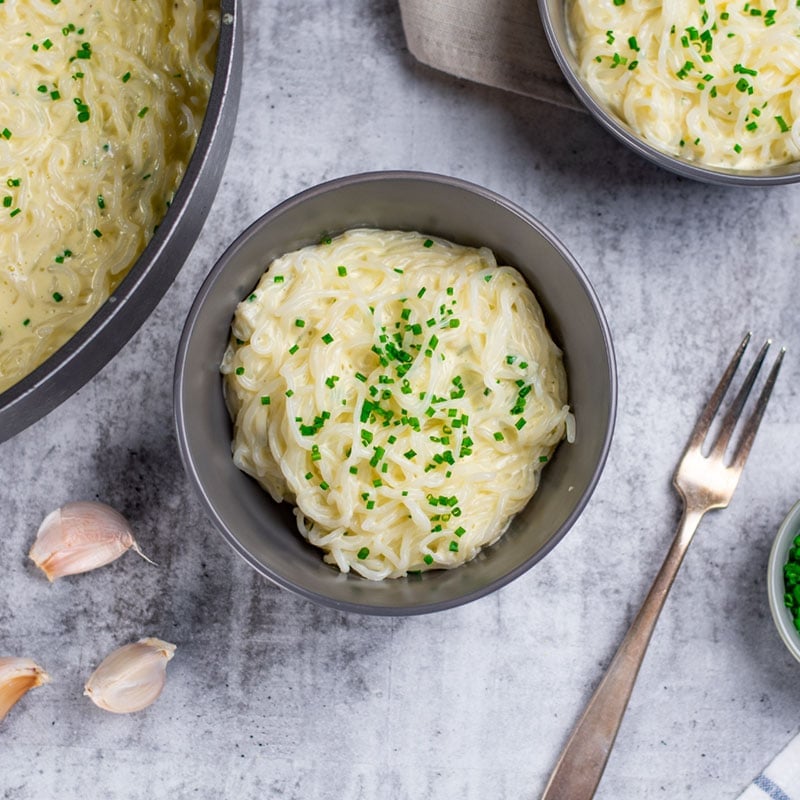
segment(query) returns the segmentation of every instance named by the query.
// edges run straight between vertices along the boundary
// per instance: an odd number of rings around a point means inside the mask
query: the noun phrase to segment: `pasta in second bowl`
[[[445,609],[484,595],[520,575],[553,548],[578,517],[594,489],[608,451],[616,406],[616,381],[610,337],[600,307],[583,273],[556,239],[525,212],[489,191],[454,179],[421,173],[387,172],[343,178],[308,190],[280,205],[252,225],[229,248],[207,278],[191,310],[180,343],[175,376],[175,411],[179,442],[185,467],[214,523],[237,552],[261,574],[315,602],[362,613],[409,614]],[[433,352],[444,345],[424,336],[430,317],[422,318],[420,290],[457,301],[458,286],[419,285],[406,302],[410,309],[405,320],[400,296],[382,307],[366,300],[357,314],[357,293],[342,307],[341,327],[316,329],[314,306],[325,292],[319,275],[317,290],[306,290],[297,312],[280,302],[290,275],[285,265],[263,276],[266,264],[325,240],[348,242],[365,228],[385,231],[403,241],[424,230],[432,250],[457,242],[469,248],[489,247],[501,264],[513,264],[538,300],[556,347],[563,351],[570,411],[557,390],[555,437],[528,454],[534,484],[539,471],[538,455],[547,456],[564,432],[572,409],[577,420],[573,442],[559,447],[542,472],[536,495],[511,520],[502,536],[457,569],[446,569],[453,542],[473,556],[465,541],[471,522],[464,493],[441,490],[443,539],[424,543],[393,580],[371,580],[323,562],[322,554],[299,535],[293,507],[276,499],[296,495],[312,482],[311,499],[331,486],[326,474],[315,472],[314,444],[321,452],[329,443],[314,438],[320,429],[342,423],[328,401],[362,399],[355,416],[364,415],[363,399],[395,390],[399,409],[404,385],[423,404],[411,375],[390,374],[397,364],[374,362],[371,374],[356,363],[350,364],[353,381],[345,388],[349,347],[336,348],[339,335],[354,345],[364,312],[382,314],[381,327],[409,326],[405,347],[417,343]],[[306,445],[298,470],[284,471],[273,486],[275,498],[234,464],[231,454],[233,428],[223,395],[222,368],[237,379],[253,378],[250,410],[255,436],[264,436],[263,409],[297,398],[284,423],[269,428],[271,437],[294,436]],[[346,477],[354,467],[370,481],[382,480],[382,469],[399,470],[430,448],[420,472],[404,471],[423,486],[426,465],[454,447],[419,439],[401,451],[390,450],[389,432],[385,443],[363,442],[360,424],[355,442],[344,447]],[[294,348],[299,334],[309,337],[315,368],[324,377],[312,389],[295,362],[286,363],[271,389],[257,377],[258,363],[244,344],[256,338],[257,349]],[[277,309],[290,313],[284,337],[235,323],[231,349],[225,357],[236,306],[257,304],[259,291],[270,294],[269,315]],[[530,384],[527,359],[505,352],[510,384]],[[522,415],[516,407],[509,428],[486,426],[487,445],[535,423],[533,419],[514,427]],[[483,377],[442,374],[455,396],[474,390]],[[488,263],[474,270],[484,286],[486,274],[514,276]],[[328,278],[346,281],[351,268],[344,256]],[[360,543],[353,558],[379,573],[387,565],[357,556],[368,545]],[[501,469],[495,483],[511,497],[514,481]],[[468,342],[468,331],[450,323],[454,342]],[[379,404],[378,416],[394,408],[394,399]],[[420,413],[432,409],[431,421],[441,412],[432,401]],[[238,398],[231,403],[234,412],[244,409]],[[266,462],[251,471],[272,470]],[[389,524],[389,506],[380,512]],[[449,511],[464,506],[460,518]],[[470,285],[462,264],[464,288]],[[420,434],[433,432],[420,423]]]
[[[734,0],[698,0],[673,4],[643,0],[604,0],[601,4],[582,0],[539,0],[540,12],[550,46],[566,78],[580,100],[607,130],[642,156],[675,173],[709,183],[762,186],[800,181],[800,41],[795,34],[800,18],[800,9],[784,0],[766,3]]]

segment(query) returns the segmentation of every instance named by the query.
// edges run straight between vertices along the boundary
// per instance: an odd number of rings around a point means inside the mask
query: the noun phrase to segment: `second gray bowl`
[[[539,10],[545,32],[552,52],[567,81],[578,98],[599,123],[616,138],[636,153],[659,166],[684,177],[711,184],[747,186],[765,186],[800,182],[800,162],[796,162],[758,169],[744,170],[706,165],[684,159],[658,149],[636,133],[631,127],[605,106],[603,101],[596,96],[583,80],[573,47],[568,18],[568,0],[538,0]]]
[[[616,410],[616,373],[609,330],[594,291],[582,271],[558,240],[526,212],[492,192],[459,180],[424,173],[386,172],[345,177],[310,189],[282,203],[250,226],[229,248],[209,274],[190,311],[179,346],[174,384],[176,425],[184,466],[212,519],[230,545],[261,574],[309,599],[340,609],[373,614],[416,614],[452,607],[489,593],[520,575],[553,548],[580,515],[598,481],[610,445]],[[458,568],[374,583],[323,563],[321,552],[301,539],[288,504],[276,504],[258,484],[234,466],[231,456],[232,429],[223,398],[219,367],[228,339],[235,306],[248,295],[272,259],[333,234],[361,226],[419,231],[466,245],[491,247],[501,263],[513,265],[523,274],[540,301],[555,342],[563,349],[569,384],[569,401],[577,420],[576,442],[561,445],[544,471],[540,488],[530,503],[514,519],[504,536],[472,561]]]

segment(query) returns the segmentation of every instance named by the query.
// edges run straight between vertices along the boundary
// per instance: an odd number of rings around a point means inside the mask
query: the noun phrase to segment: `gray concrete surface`
[[[670,476],[709,385],[747,328],[789,346],[785,368],[733,505],[704,521],[661,618],[597,800],[733,798],[798,729],[799,667],[783,647],[769,617],[764,575],[772,535],[799,493],[797,389],[800,372],[800,325],[797,320],[800,187],[753,190],[712,188],[679,179],[639,159],[609,137],[588,116],[449,78],[414,63],[406,49],[394,0],[245,0],[246,73],[238,128],[224,180],[202,235],[175,284],[139,333],[99,375],[56,411],[0,447],[0,653],[33,656],[54,676],[53,683],[27,695],[0,727],[0,796],[17,800],[120,798],[219,798],[507,800],[539,797],[561,746],[633,615],[671,539],[679,511]],[[172,424],[171,373],[180,327],[203,277],[236,234],[273,204],[323,179],[385,167],[445,172],[485,185],[523,206],[555,230],[583,266],[605,306],[617,347],[620,387],[618,426],[607,468],[586,513],[562,543],[534,569],[496,594],[456,610],[410,619],[367,618],[319,608],[261,580],[235,556],[206,519],[182,472]],[[43,515],[64,501],[102,499],[128,515],[157,569],[130,554],[108,568],[51,585],[25,559]],[[155,705],[132,717],[106,714],[81,696],[84,679],[112,648],[148,634],[177,643],[165,692]]]

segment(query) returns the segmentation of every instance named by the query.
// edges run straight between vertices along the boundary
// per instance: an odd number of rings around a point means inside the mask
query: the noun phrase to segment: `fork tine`
[[[748,332],[739,346],[719,383],[697,421],[687,445],[687,450],[701,447],[707,435],[712,422],[730,385],[733,377],[740,363],[745,350],[751,338],[752,333]]]
[[[709,454],[710,457],[724,458],[725,453],[736,425],[770,346],[772,340],[767,340],[761,348],[742,385],[734,400],[723,418],[717,440]]]
[[[785,354],[785,348],[781,348],[758,399],[756,407],[747,422],[742,434],[741,440],[731,465],[734,469],[741,470],[747,458],[754,440],[773,388]]]

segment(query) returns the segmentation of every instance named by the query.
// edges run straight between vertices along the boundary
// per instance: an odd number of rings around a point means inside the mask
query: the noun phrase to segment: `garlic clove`
[[[90,501],[80,501],[66,504],[47,515],[41,524],[29,556],[45,573],[51,582],[63,576],[86,572],[112,562],[131,548],[146,560],[153,564],[141,551],[133,536],[130,526],[123,516],[106,504]]]
[[[106,657],[86,682],[84,694],[101,708],[114,713],[129,713],[141,710],[154,702],[160,694],[165,684],[167,662],[173,658],[176,645],[151,637],[121,647]]]
[[[14,704],[30,689],[49,682],[50,679],[46,672],[33,661],[27,658],[9,657],[0,657],[0,721],[2,721]]]

